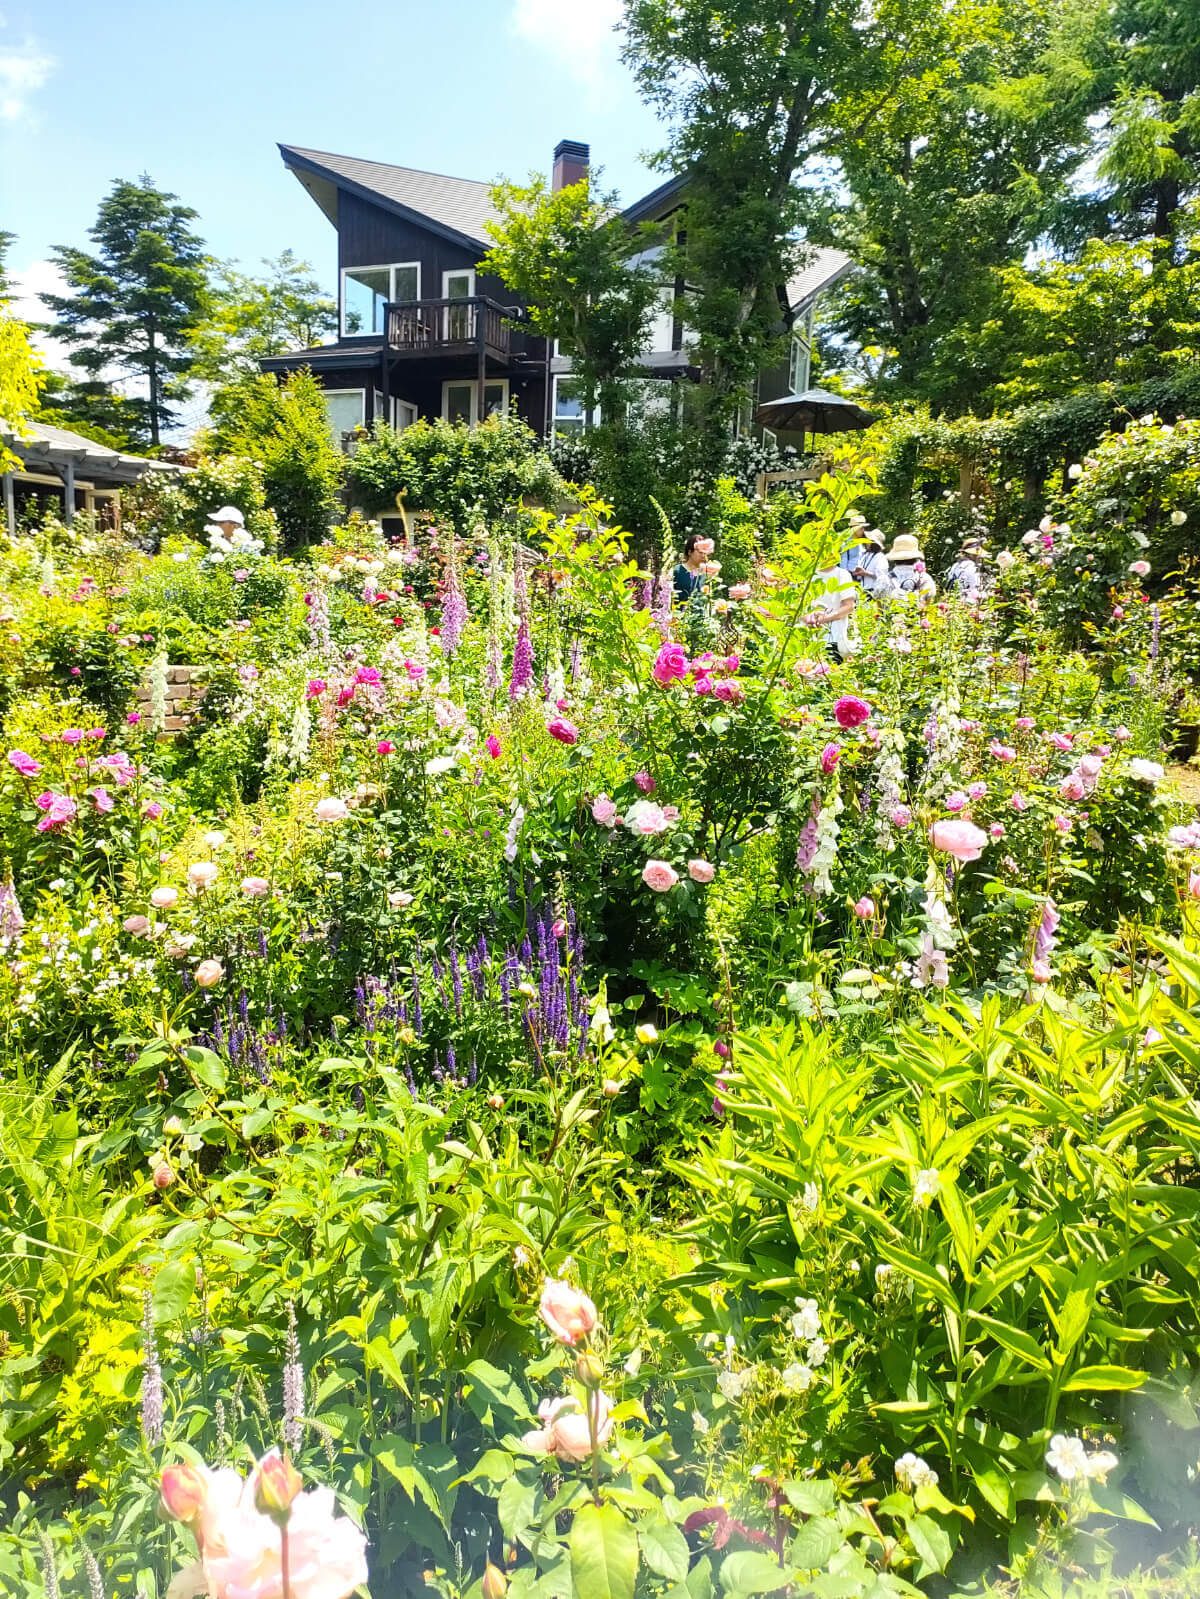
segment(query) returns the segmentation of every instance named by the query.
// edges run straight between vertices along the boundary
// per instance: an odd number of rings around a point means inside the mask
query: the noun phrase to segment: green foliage
[[[36,411],[42,380],[42,363],[30,343],[26,327],[0,306],[0,416],[20,436],[27,420]],[[20,463],[0,439],[0,471],[11,470]]]
[[[428,510],[450,517],[458,533],[465,533],[477,520],[492,521],[512,512],[523,498],[553,501],[561,484],[536,434],[515,415],[492,416],[473,429],[462,423],[423,420],[398,433],[383,425],[376,425],[372,438],[360,444],[349,464],[349,478],[369,512],[394,511],[399,496],[408,510]]]
[[[261,262],[266,274],[257,277],[240,272],[233,263],[223,263],[210,287],[210,307],[206,319],[190,334],[198,376],[219,385],[226,385],[236,376],[257,376],[261,358],[315,345],[337,330],[337,303],[324,294],[311,268],[286,249],[277,258]]]
[[[618,213],[615,194],[593,194],[589,177],[552,193],[539,176],[526,185],[499,184],[490,197],[500,220],[484,224],[493,244],[480,269],[499,276],[528,306],[532,327],[548,341],[561,341],[563,353],[572,356],[574,376],[584,397],[585,411],[614,404],[613,385],[628,373],[646,344],[651,316],[662,290],[658,273],[640,258],[656,237],[653,228],[632,229]]]
[[[267,507],[274,513],[285,550],[322,541],[335,514],[345,461],[330,432],[322,389],[310,371],[304,368],[278,381],[269,375],[253,374],[240,378],[216,393],[211,404],[210,452],[248,458],[259,465]]]
[[[230,504],[242,511],[248,531],[272,547],[278,536],[278,520],[268,504],[262,459],[246,455],[200,455],[192,471],[182,475],[149,474],[124,494],[125,517],[138,538],[154,549],[165,541],[184,539],[205,542],[204,530],[214,510]]]
[[[190,229],[196,213],[158,189],[145,174],[137,183],[117,181],[101,203],[96,223],[88,232],[97,248],[96,256],[67,245],[51,252],[72,293],[41,296],[56,318],[51,334],[71,347],[70,362],[96,383],[114,365],[147,383],[148,397],[127,402],[140,416],[145,436],[155,447],[175,417],[171,402],[185,398],[194,359],[186,344],[207,306],[207,282],[202,243]]]

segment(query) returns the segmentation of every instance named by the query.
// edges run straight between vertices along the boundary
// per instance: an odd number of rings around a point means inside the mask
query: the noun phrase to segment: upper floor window
[[[789,375],[790,393],[803,394],[809,386],[811,363],[811,346],[809,338],[794,331],[790,352]]]
[[[385,306],[390,301],[414,300],[420,298],[420,263],[402,263],[386,265],[344,269],[342,273],[342,336],[381,335],[384,331]]]

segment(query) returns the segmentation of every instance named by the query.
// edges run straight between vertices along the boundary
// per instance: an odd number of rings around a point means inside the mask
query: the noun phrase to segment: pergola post
[[[62,471],[64,486],[64,517],[65,523],[69,528],[73,523],[75,512],[75,469],[73,460],[67,459]]]
[[[15,538],[16,532],[15,483],[12,472],[5,472],[3,476],[3,488],[6,524],[9,539]]]

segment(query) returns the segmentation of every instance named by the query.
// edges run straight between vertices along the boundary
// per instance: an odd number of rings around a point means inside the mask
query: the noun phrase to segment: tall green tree
[[[244,274],[232,263],[223,263],[215,272],[210,287],[210,310],[191,334],[189,343],[196,362],[195,376],[216,383],[226,383],[238,375],[255,373],[262,358],[316,345],[337,329],[337,302],[324,293],[310,266],[289,250],[262,262],[265,272],[259,276]]]
[[[633,228],[620,216],[617,194],[594,194],[591,175],[554,193],[538,175],[525,186],[501,182],[491,194],[500,221],[484,224],[494,242],[482,268],[497,275],[528,304],[531,324],[544,338],[560,341],[564,353],[572,357],[573,373],[586,411],[615,411],[608,396],[646,346],[652,312],[662,291],[661,273],[640,258],[657,237],[652,227]]]
[[[56,318],[49,332],[71,348],[70,362],[92,382],[106,383],[113,367],[144,382],[146,394],[129,401],[142,418],[149,442],[156,447],[176,416],[171,402],[186,398],[196,358],[188,342],[208,308],[208,276],[203,244],[190,227],[198,213],[176,202],[176,196],[157,190],[146,174],[137,182],[117,181],[103,201],[89,235],[96,247],[95,255],[71,246],[59,246],[51,254],[67,280],[71,294],[41,296]]]
[[[979,327],[999,307],[998,269],[1018,262],[1048,226],[1091,142],[1087,120],[1098,104],[1101,50],[1098,0],[1012,0],[1003,7],[978,7],[942,69],[930,79],[913,78],[855,134],[861,108],[844,101],[846,131],[838,146],[844,189],[828,213],[811,227],[815,237],[846,249],[860,269],[836,294],[833,321],[836,332],[854,348],[877,348],[883,355],[871,385],[879,391],[928,400],[938,411],[970,409],[994,373],[962,358],[961,340],[954,340],[955,360],[941,358],[954,329]]]
[[[263,374],[246,374],[214,394],[210,409],[212,426],[203,443],[206,453],[242,456],[261,464],[267,504],[277,515],[284,548],[296,548],[323,539],[331,524],[346,461],[333,440],[322,390],[308,368],[289,374],[282,382]]]
[[[869,7],[852,0],[625,0],[626,57],[646,101],[667,121],[670,132],[659,163],[688,177],[686,236],[681,242],[689,286],[688,321],[694,328],[711,398],[710,419],[721,429],[755,374],[778,355],[787,317],[781,290],[804,255],[799,237],[812,212],[813,191],[830,177],[845,142],[866,134],[906,80],[916,74],[937,76],[960,11],[947,0],[881,0]],[[857,107],[857,122],[847,127],[844,104]]]

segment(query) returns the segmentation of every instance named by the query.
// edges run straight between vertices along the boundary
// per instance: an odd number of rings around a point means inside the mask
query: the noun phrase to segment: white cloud
[[[621,39],[614,31],[623,14],[622,0],[514,0],[509,22],[510,29],[526,43],[552,57],[561,71],[593,90],[610,86],[623,71],[619,58]]]
[[[52,321],[53,314],[39,297],[42,292],[61,295],[69,292],[69,287],[59,268],[52,261],[34,261],[26,271],[8,273],[12,297],[6,309],[19,320],[36,323]],[[67,346],[39,332],[33,332],[32,341],[48,366],[61,372],[71,372]]]
[[[31,39],[27,38],[24,44],[0,47],[0,121],[15,122],[23,120],[29,109],[30,99],[47,81],[56,64],[56,60]],[[6,26],[4,17],[0,14],[0,27]]]

